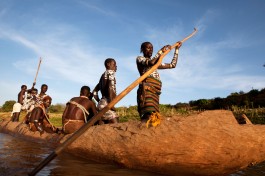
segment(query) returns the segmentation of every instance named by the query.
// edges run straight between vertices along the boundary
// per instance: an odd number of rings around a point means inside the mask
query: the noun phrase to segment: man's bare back
[[[81,96],[72,98],[67,104],[62,117],[63,131],[66,133],[72,133],[79,129],[82,126],[91,118],[97,113],[96,107],[94,103],[89,99],[90,93],[90,88],[87,86],[83,86],[80,91],[80,95]]]

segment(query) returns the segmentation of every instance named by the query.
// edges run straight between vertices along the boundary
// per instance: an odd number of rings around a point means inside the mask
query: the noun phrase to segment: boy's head
[[[46,93],[48,89],[48,85],[44,84],[42,84],[41,87],[41,91],[42,93]]]
[[[22,85],[21,88],[21,90],[26,90],[27,88],[27,86],[26,85]]]
[[[90,87],[86,86],[82,86],[80,92],[80,96],[85,96],[89,97],[90,93]]]
[[[50,106],[52,102],[52,98],[49,96],[45,96],[43,99],[43,104],[46,108]]]
[[[116,71],[117,69],[116,63],[115,59],[111,58],[107,58],[104,63],[106,69],[108,70],[112,70]]]
[[[38,93],[38,89],[34,88],[33,88],[30,93],[33,95],[37,95]]]
[[[149,42],[145,42],[141,44],[141,51],[140,49],[141,53],[143,53],[145,57],[147,57],[151,58],[153,51],[153,45]]]
[[[141,53],[144,52],[145,48],[149,45],[152,45],[152,43],[147,41],[148,42],[143,42],[141,45],[140,51]]]

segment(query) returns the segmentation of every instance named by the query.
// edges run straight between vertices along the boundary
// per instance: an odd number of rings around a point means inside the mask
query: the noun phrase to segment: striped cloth
[[[145,113],[159,112],[159,97],[161,93],[162,82],[152,77],[147,77],[139,86],[137,93],[138,112],[139,112],[141,118]]]

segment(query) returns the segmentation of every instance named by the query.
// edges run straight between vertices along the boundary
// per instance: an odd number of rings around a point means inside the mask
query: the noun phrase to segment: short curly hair
[[[151,44],[153,43],[146,41],[148,42],[143,42],[141,45],[140,53],[142,53],[145,47],[149,44],[153,45]]]
[[[47,95],[43,98],[43,102],[44,101],[48,99],[51,101],[52,101],[52,98],[48,95]]]

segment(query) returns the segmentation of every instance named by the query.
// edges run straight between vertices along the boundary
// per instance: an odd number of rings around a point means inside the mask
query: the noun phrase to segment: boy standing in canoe
[[[111,58],[107,58],[104,63],[106,70],[102,75],[99,81],[99,82],[96,86],[93,91],[93,94],[98,103],[97,107],[99,111],[101,110],[109,104],[116,96],[116,79],[115,74],[117,70],[117,67],[115,59]],[[119,117],[115,111],[115,108],[113,107],[105,113],[101,119],[100,124],[103,122],[106,123],[118,123],[119,119]],[[101,93],[102,97],[99,101],[98,95],[98,91],[102,92]]]

